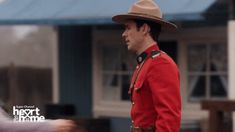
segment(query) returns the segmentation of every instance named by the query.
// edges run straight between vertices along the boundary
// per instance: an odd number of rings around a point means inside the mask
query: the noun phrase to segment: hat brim
[[[112,17],[112,21],[113,21],[120,24],[124,24],[127,20],[131,20],[136,19],[146,20],[158,23],[159,24],[163,27],[161,28],[169,29],[173,29],[173,30],[177,29],[177,26],[174,24],[170,22],[163,20],[163,19],[151,16],[142,14],[119,14],[121,15],[117,15]]]

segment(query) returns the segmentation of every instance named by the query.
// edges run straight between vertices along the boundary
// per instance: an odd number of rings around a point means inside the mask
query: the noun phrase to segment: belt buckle
[[[130,128],[131,129],[130,132],[154,132],[155,130],[155,128],[154,127],[142,128],[137,126],[137,127],[132,125]]]
[[[142,132],[142,129],[140,127],[130,126],[130,130],[131,128],[130,132]]]

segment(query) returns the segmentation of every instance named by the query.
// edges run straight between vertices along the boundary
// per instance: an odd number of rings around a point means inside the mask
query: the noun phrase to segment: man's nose
[[[125,38],[126,36],[126,32],[125,30],[122,34],[122,37]]]

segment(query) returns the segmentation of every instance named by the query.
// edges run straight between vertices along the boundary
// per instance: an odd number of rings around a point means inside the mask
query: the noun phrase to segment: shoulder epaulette
[[[151,53],[151,57],[154,58],[155,58],[161,54],[161,51],[152,51]]]

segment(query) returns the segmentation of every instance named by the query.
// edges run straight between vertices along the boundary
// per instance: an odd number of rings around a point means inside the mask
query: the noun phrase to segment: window
[[[102,83],[103,87],[102,92],[102,99],[106,100],[119,101],[125,100],[129,100],[129,97],[128,92],[131,78],[134,68],[136,65],[135,59],[135,55],[130,53],[128,53],[127,49],[124,44],[120,44],[114,45],[116,44],[112,44],[108,45],[105,45],[101,46],[102,70]]]
[[[201,43],[203,44],[192,44],[188,45],[188,50],[187,48],[188,54],[187,53],[188,64],[188,84],[189,100],[192,101],[198,101],[202,99],[217,98],[226,98],[227,96],[227,87],[228,82],[227,75],[227,46],[224,44],[205,44]]]

